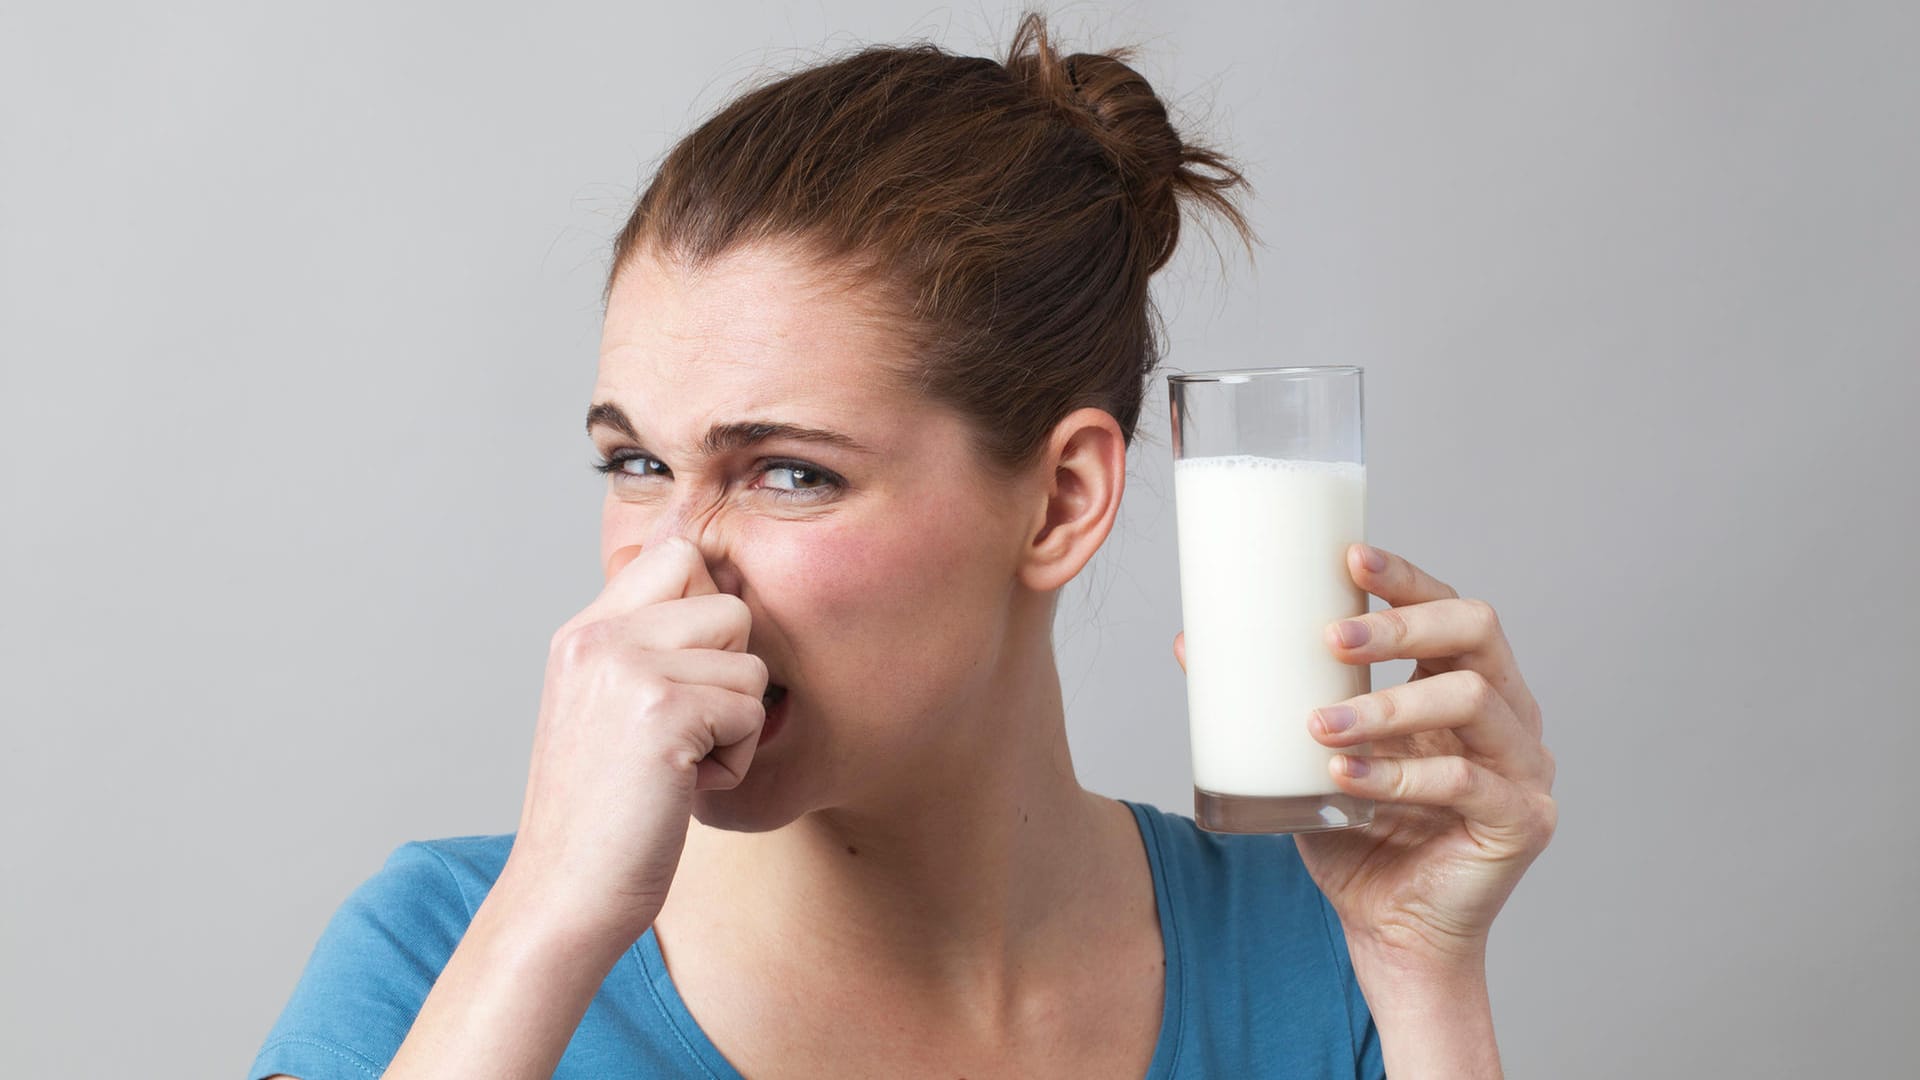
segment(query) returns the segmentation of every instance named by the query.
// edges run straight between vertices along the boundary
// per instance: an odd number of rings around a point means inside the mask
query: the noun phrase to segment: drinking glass
[[[1341,663],[1322,637],[1327,623],[1368,612],[1368,598],[1347,570],[1346,550],[1365,535],[1362,371],[1358,366],[1320,366],[1189,373],[1169,376],[1177,534],[1196,822],[1204,830],[1229,833],[1306,832],[1364,825],[1373,819],[1374,802],[1339,791],[1328,768],[1334,750],[1319,743],[1308,730],[1310,711],[1370,691],[1370,666]]]

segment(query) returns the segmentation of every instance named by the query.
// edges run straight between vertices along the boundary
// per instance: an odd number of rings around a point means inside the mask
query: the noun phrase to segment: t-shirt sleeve
[[[1355,1052],[1356,1080],[1385,1080],[1385,1072],[1378,1030],[1353,970],[1343,928],[1335,911],[1323,894],[1316,893],[1345,992],[1349,1026]]]
[[[289,1000],[253,1062],[248,1080],[284,1073],[305,1080],[363,1080],[380,1077],[397,1052],[427,996],[471,921],[471,910],[446,862],[429,845],[414,840],[397,847],[379,872],[359,886],[336,910],[315,946]]]

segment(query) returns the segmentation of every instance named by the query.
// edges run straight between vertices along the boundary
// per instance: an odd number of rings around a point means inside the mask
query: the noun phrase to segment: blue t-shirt
[[[1306,871],[1291,836],[1207,834],[1188,817],[1123,799],[1134,813],[1151,866],[1165,952],[1165,1011],[1147,1079],[1292,1077],[1384,1079],[1377,1031],[1353,974],[1338,918]],[[305,1080],[362,1080],[380,1075],[397,1052],[428,993],[506,861],[514,834],[406,842],[341,905],[322,934],[287,1005],[252,1064],[250,1080],[283,1072]],[[738,1073],[705,1035],[674,987],[651,928],[611,968],[554,1072],[557,1080],[676,1077],[740,1080]]]

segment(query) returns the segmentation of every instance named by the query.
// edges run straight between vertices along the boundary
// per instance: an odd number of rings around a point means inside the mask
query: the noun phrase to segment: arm
[[[1486,982],[1484,958],[1449,968],[1411,967],[1358,951],[1352,955],[1354,971],[1377,1027],[1387,1076],[1399,1080],[1471,1078],[1475,1080],[1501,1080],[1503,1073],[1498,1054]]]
[[[632,932],[599,930],[584,923],[559,917],[519,878],[504,872],[475,914],[469,928],[434,985],[385,1076],[390,1080],[425,1080],[429,1078],[550,1078],[597,990],[617,959],[651,921]]]
[[[696,790],[733,788],[748,771],[763,723],[769,676],[766,660],[747,652],[752,613],[739,596],[720,592],[697,545],[677,535],[655,544],[621,548],[609,562],[607,589],[553,636],[520,825],[506,863],[423,1002],[385,1075],[392,1080],[550,1078],[602,983],[622,954],[647,930],[664,902],[684,844]]]

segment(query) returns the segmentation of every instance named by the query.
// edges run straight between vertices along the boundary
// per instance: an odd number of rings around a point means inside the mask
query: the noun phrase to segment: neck
[[[824,957],[859,957],[862,968],[904,992],[923,991],[934,998],[1008,999],[1016,993],[1019,973],[1068,962],[1113,893],[1116,811],[1112,801],[1083,790],[1074,776],[1047,611],[1036,641],[1011,642],[991,676],[977,683],[988,690],[949,719],[954,736],[851,800],[806,814],[780,829],[754,833],[726,831],[691,822],[673,889],[656,925],[702,922],[701,938],[720,933],[764,956],[811,964]]]

